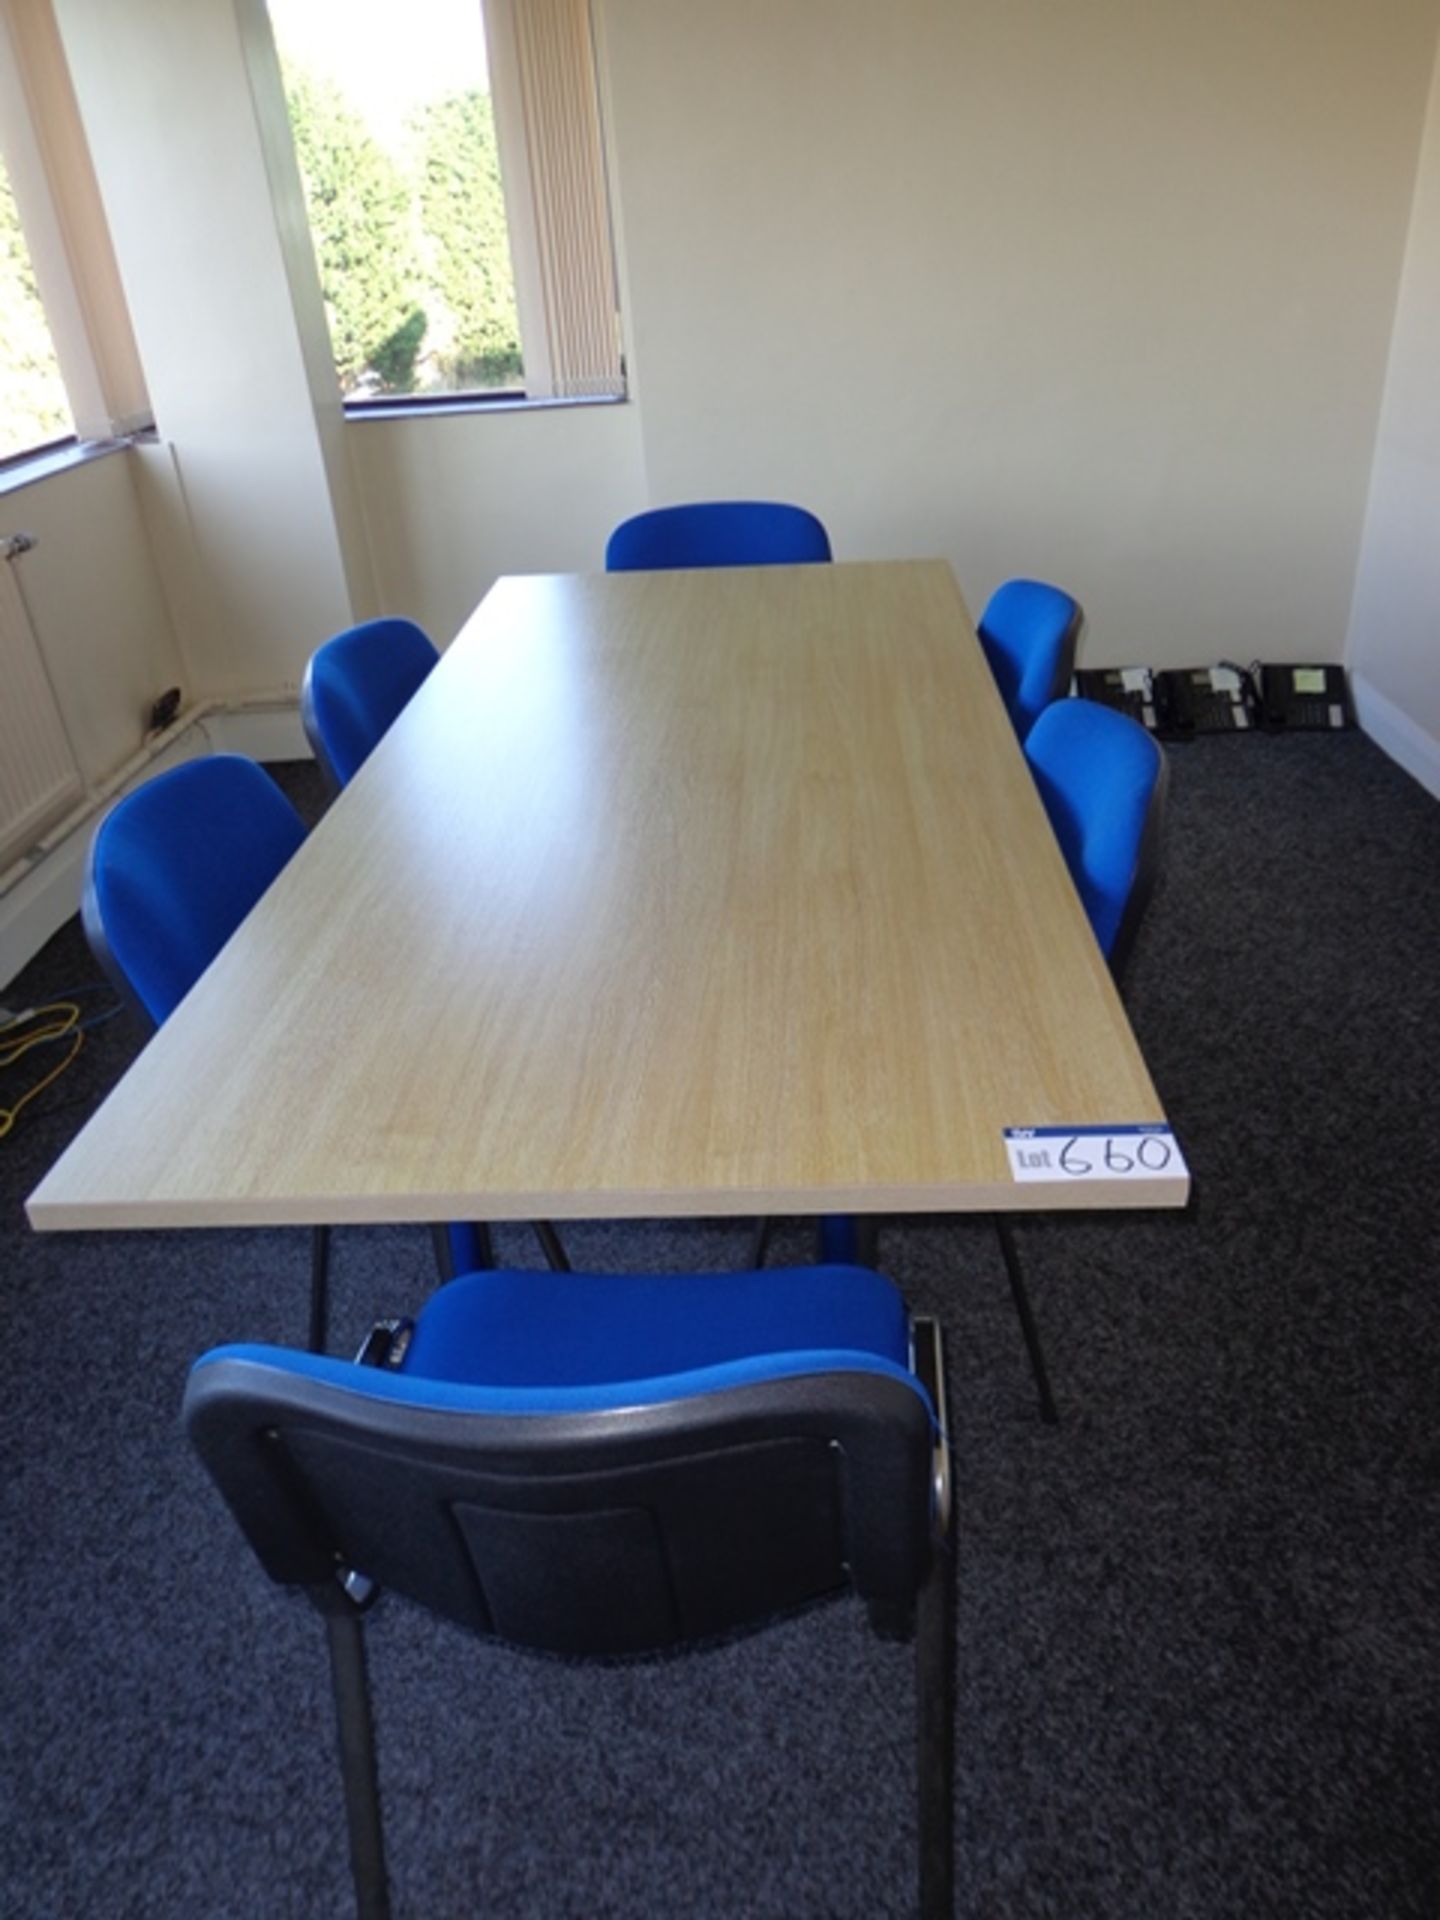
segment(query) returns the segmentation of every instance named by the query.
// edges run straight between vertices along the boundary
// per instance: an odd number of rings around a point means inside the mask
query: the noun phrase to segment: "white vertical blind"
[[[485,15],[520,308],[527,391],[541,397],[618,397],[625,392],[616,285],[589,0],[486,0]]]

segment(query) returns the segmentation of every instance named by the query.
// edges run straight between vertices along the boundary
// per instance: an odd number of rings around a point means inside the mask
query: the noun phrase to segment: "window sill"
[[[0,496],[19,491],[25,487],[114,453],[127,450],[131,444],[129,438],[81,441],[73,439],[18,456],[0,465]]]
[[[605,395],[556,398],[537,398],[516,394],[490,397],[470,396],[419,396],[373,401],[345,402],[342,410],[347,421],[374,421],[400,418],[409,420],[439,416],[478,416],[490,413],[539,412],[595,407],[609,407],[626,404],[628,395]]]

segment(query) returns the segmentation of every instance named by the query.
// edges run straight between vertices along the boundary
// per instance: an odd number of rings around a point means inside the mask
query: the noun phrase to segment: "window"
[[[0,161],[0,461],[73,435],[74,428],[64,385],[8,175]]]
[[[49,0],[0,0],[0,404],[0,459],[11,459],[61,439],[108,440],[150,424],[149,403],[92,166]]]
[[[337,373],[346,403],[380,405],[405,399],[508,394],[535,398],[623,394],[618,317],[588,0],[487,0],[483,18],[478,0],[412,0],[398,11],[390,0],[269,0]]]

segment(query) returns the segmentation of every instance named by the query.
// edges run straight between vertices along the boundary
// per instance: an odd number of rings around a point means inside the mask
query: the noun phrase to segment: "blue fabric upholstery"
[[[474,1273],[474,1268],[486,1266],[486,1258],[480,1249],[480,1229],[468,1225],[468,1221],[454,1221],[445,1230],[445,1237],[449,1242],[449,1268],[452,1273]]]
[[[496,1271],[467,1275],[440,1289],[421,1310],[403,1365],[394,1371],[266,1346],[230,1345],[203,1355],[196,1368],[227,1360],[250,1360],[398,1404],[472,1413],[546,1415],[655,1404],[768,1380],[812,1373],[866,1371],[901,1379],[925,1396],[909,1365],[907,1315],[891,1281],[867,1268],[811,1267],[735,1274],[609,1275]]]
[[[329,640],[314,653],[307,667],[302,690],[302,716],[313,751],[335,788],[345,787],[437,663],[440,655],[425,633],[411,621],[400,618],[382,618],[363,623]]]
[[[832,558],[828,536],[820,520],[807,510],[787,504],[744,501],[723,501],[682,505],[649,511],[622,522],[610,536],[605,555],[606,571],[648,570],[826,562]]]
[[[454,1275],[467,1274],[486,1265],[487,1257],[482,1251],[482,1235],[475,1225],[467,1223],[451,1223],[446,1228],[451,1270]]]
[[[821,1218],[819,1231],[821,1264],[847,1264],[856,1260],[859,1238],[855,1217],[848,1215],[828,1215]]]
[[[1025,741],[1025,753],[1099,946],[1111,958],[1139,870],[1142,845],[1162,779],[1164,761],[1161,749],[1141,725],[1119,711],[1080,698],[1055,702],[1040,716]]]
[[[986,606],[978,631],[981,644],[1018,735],[1023,741],[1040,713],[1067,691],[1081,619],[1080,606],[1067,592],[1042,582],[1016,579],[998,588]]]
[[[240,756],[217,755],[191,761],[152,779],[117,802],[100,823],[89,850],[84,903],[85,928],[97,956],[157,1024],[162,1023],[197,980],[304,840],[304,827],[296,811],[264,769]]]
[[[801,1268],[737,1274],[617,1275],[490,1273],[456,1283],[436,1294],[421,1313],[405,1371],[442,1379],[484,1379],[495,1384],[572,1383],[627,1380],[731,1361],[741,1356],[820,1346],[865,1349],[904,1365],[907,1356],[905,1312],[892,1283],[866,1268]]]

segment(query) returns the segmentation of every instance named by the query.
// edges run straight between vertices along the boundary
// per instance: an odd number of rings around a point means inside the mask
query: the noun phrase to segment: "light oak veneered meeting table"
[[[1164,1115],[946,564],[919,562],[503,579],[491,591],[398,722],[256,909],[32,1196],[29,1218],[43,1229],[847,1212],[874,1213],[1183,1205],[1189,1179],[1012,1179],[1004,1129],[1162,1123]]]

